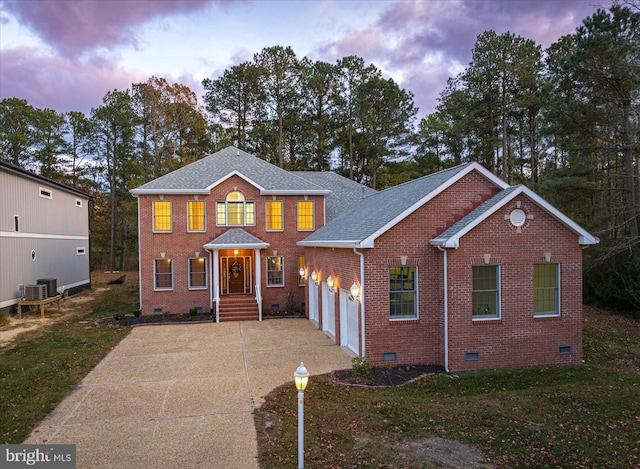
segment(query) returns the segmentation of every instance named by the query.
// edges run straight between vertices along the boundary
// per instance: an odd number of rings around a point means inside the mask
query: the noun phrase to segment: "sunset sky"
[[[432,112],[448,78],[457,75],[468,65],[475,40],[484,30],[493,29],[499,34],[509,31],[547,47],[563,35],[573,33],[582,20],[600,8],[608,8],[609,0],[446,0],[440,1],[262,0],[0,0],[0,98],[19,97],[40,108],[51,108],[61,112],[76,110],[87,112],[100,105],[105,92],[115,89],[123,90],[154,75],[187,85],[202,99],[201,79],[219,77],[227,67],[249,60],[264,48],[277,45],[291,46],[298,57],[331,62],[348,55],[357,55],[381,69],[385,77],[391,77],[403,88],[412,92],[421,117]]]

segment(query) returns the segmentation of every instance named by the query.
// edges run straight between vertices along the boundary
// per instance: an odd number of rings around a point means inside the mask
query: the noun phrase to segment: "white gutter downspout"
[[[139,280],[139,285],[142,285],[142,268],[141,245],[141,241],[140,218],[140,198],[136,197],[137,201],[138,221],[137,220],[138,238],[138,245],[139,267],[139,274],[138,272]],[[142,310],[142,288],[139,288],[139,309]]]
[[[364,283],[364,254],[360,252],[354,246],[353,250],[360,258],[360,292],[361,314],[361,342],[362,358],[366,358],[366,347],[365,324],[365,306]]]
[[[443,271],[444,279],[444,339],[445,365],[445,370],[448,374],[449,370],[449,346],[448,323],[448,265],[447,250],[440,245],[436,247],[444,253],[444,267]]]
[[[220,301],[219,292],[219,274],[219,259],[218,255],[219,251],[215,249],[212,254],[213,254],[213,259],[212,263],[213,267],[213,280],[212,301],[215,301],[216,307],[215,315],[216,317],[216,323],[219,323],[219,305]],[[210,254],[211,257],[211,251]]]

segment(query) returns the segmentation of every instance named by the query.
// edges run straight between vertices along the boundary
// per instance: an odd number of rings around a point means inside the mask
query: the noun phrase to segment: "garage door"
[[[340,325],[341,323],[340,339],[341,345],[347,347],[358,355],[359,353],[359,332],[358,303],[354,301],[349,300],[349,292],[341,289],[340,292]]]

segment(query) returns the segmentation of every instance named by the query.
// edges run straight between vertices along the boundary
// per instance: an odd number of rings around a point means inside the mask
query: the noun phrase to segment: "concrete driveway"
[[[279,319],[260,322],[234,322],[214,324],[171,325],[138,327],[101,361],[28,438],[25,443],[77,444],[77,468],[171,468],[253,468],[258,466],[256,434],[252,412],[264,402],[264,396],[277,386],[293,381],[293,373],[302,360],[312,375],[352,366],[350,356],[308,321],[300,319]],[[291,398],[296,400],[296,392],[292,383]]]

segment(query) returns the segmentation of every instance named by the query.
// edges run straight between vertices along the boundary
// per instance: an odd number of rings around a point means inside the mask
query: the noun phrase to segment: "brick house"
[[[375,365],[412,364],[439,364],[452,371],[540,364],[574,364],[582,358],[582,248],[599,241],[525,186],[510,186],[477,163],[468,163],[377,192],[331,173],[287,172],[234,148],[228,148],[133,190],[139,209],[141,307],[144,313],[184,312],[194,305],[215,312],[216,320],[235,319],[249,306],[238,303],[247,297],[256,306],[252,316],[261,319],[263,309],[283,308],[288,301],[304,307],[308,318],[334,340]]]
[[[299,273],[304,261],[304,248],[296,244],[347,207],[373,191],[334,173],[288,172],[238,149],[229,147],[132,190],[138,200],[139,226],[140,303],[143,314],[186,313],[192,308],[213,312],[217,321],[240,319],[261,319],[266,310],[285,310],[288,303],[299,310],[304,309],[304,279]]]

